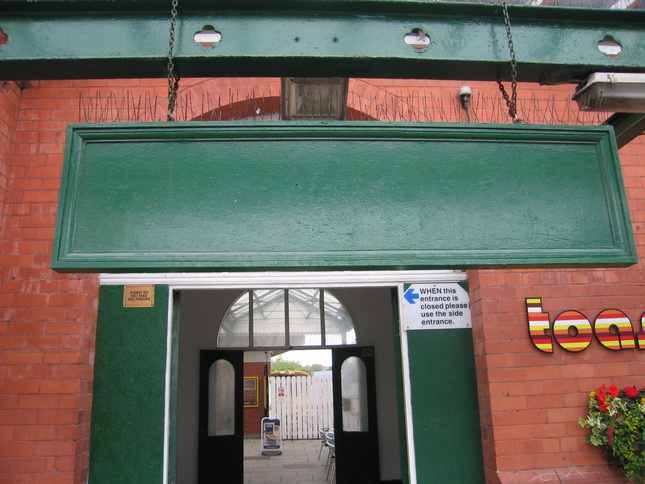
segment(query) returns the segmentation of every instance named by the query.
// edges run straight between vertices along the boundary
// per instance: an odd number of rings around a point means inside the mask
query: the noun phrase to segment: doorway
[[[174,482],[190,484],[197,482],[198,450],[199,351],[205,343],[210,348],[218,346],[212,320],[219,321],[233,302],[249,285],[264,281],[265,287],[299,287],[297,273],[245,274],[223,275],[102,275],[95,359],[91,440],[90,482]],[[461,285],[465,275],[457,271],[384,273],[308,273],[302,276],[309,284],[332,289],[355,319],[359,344],[374,346],[379,440],[378,451],[381,482],[403,483],[429,482],[470,468],[478,471],[478,479],[464,478],[464,482],[484,482],[477,392],[470,391],[456,399],[435,398],[434,389],[440,389],[446,394],[461,395],[464,388],[474,389],[476,385],[472,330],[407,331],[402,322],[393,326],[405,304],[403,280],[426,284],[431,281]],[[146,291],[151,296],[147,307],[125,305],[123,298],[135,288]],[[464,458],[464,442],[468,442],[468,455]],[[433,445],[441,448],[441,453],[432,452]],[[424,432],[429,424],[436,432]],[[456,439],[455,428],[458,423],[460,430]],[[471,465],[462,466],[465,458]]]
[[[377,482],[381,479],[396,482],[401,481],[401,466],[399,438],[400,430],[398,419],[400,412],[396,389],[397,381],[394,348],[394,327],[390,288],[338,288],[333,291],[355,321],[357,342],[371,347],[366,349],[344,345],[334,356],[339,399],[336,422],[343,422],[343,392],[341,388],[341,368],[347,368],[346,359],[351,358],[363,360],[363,374],[372,380],[365,387],[370,407],[366,414],[364,425],[339,434],[339,446],[337,482]],[[219,436],[220,442],[203,453],[194,435],[209,432],[198,416],[204,413],[199,380],[208,381],[205,377],[197,376],[213,363],[200,363],[200,350],[222,350],[217,345],[218,326],[244,290],[200,290],[182,290],[179,295],[179,319],[177,391],[177,482],[198,482],[198,476],[207,465],[219,469],[223,464],[241,474],[243,455],[243,424],[238,424],[237,443],[224,443],[229,436]],[[346,397],[344,401],[347,412],[351,409],[351,398]],[[238,477],[226,477],[225,482],[237,482]],[[357,453],[351,451],[363,445],[364,450]],[[235,449],[233,461],[229,461],[231,449]],[[217,354],[211,354],[208,358],[218,360]],[[219,444],[226,450],[220,456]],[[242,348],[232,352],[243,355]],[[239,395],[236,399],[240,407],[241,399]],[[342,423],[334,426],[343,429]],[[253,348],[259,352],[264,348]]]
[[[380,481],[378,459],[378,430],[376,414],[376,385],[374,363],[374,347],[338,347],[332,350],[333,368],[334,426],[325,428],[325,446],[318,444],[318,456],[300,454],[308,461],[282,468],[308,468],[324,466],[326,477],[340,484],[372,484]],[[200,350],[198,483],[225,482],[231,484],[249,482],[250,477],[243,472],[244,445],[246,427],[243,423],[243,403],[247,399],[241,381],[245,380],[241,352],[228,350]],[[275,440],[262,455],[275,455],[276,447],[280,450],[280,454],[294,450],[292,445],[284,451],[280,438],[281,431],[272,423],[271,438]],[[299,441],[303,448],[311,447],[311,436]],[[305,410],[305,395],[301,395],[300,410]],[[286,482],[283,475],[274,475],[276,482]],[[313,463],[321,460],[324,449],[325,462]],[[296,379],[307,379],[307,376],[295,376]],[[266,482],[267,476],[262,476],[262,482]],[[263,437],[257,441],[264,444]],[[322,474],[319,470],[311,474]]]

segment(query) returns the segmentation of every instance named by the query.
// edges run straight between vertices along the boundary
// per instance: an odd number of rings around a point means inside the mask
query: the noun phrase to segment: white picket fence
[[[309,377],[305,376],[269,377],[269,417],[279,417],[281,421],[281,434],[283,439],[288,440],[313,439],[319,438],[319,429],[324,427],[328,428],[333,427],[332,379],[331,375]]]

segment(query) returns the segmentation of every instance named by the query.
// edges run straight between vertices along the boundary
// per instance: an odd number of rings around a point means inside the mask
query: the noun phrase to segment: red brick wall
[[[69,83],[35,83],[20,94],[14,90],[0,102],[4,109],[8,99],[16,107],[14,130],[6,135],[11,138],[8,151],[4,136],[0,138],[3,171],[7,177],[1,238],[2,250],[0,269],[2,312],[0,323],[0,367],[2,378],[0,382],[0,482],[85,482],[88,454],[94,334],[97,303],[97,277],[93,275],[60,275],[49,270],[66,125],[69,120],[75,119],[74,93],[64,86]],[[3,109],[3,125],[11,126]]]
[[[575,475],[579,472],[585,474],[589,480],[598,472],[611,482],[621,482],[608,472],[600,451],[582,441],[589,432],[578,425],[578,418],[585,415],[589,392],[603,384],[645,386],[645,351],[639,349],[614,351],[603,348],[595,338],[586,350],[578,353],[569,353],[555,344],[553,354],[539,352],[529,340],[524,298],[542,297],[544,311],[549,313],[551,321],[564,310],[579,310],[592,322],[603,309],[620,309],[629,316],[637,332],[641,330],[640,320],[645,310],[645,271],[641,262],[633,267],[621,269],[556,269],[471,271],[469,280],[473,305],[473,319],[485,456],[489,482],[527,482],[536,476]],[[643,171],[645,163],[645,141],[642,136],[621,150],[621,159],[640,261],[644,255],[645,227],[642,222],[645,198]]]
[[[261,432],[261,421],[265,415],[265,411],[264,407],[265,403],[265,395],[266,391],[264,383],[264,370],[266,363],[244,363],[244,377],[258,377],[258,407],[244,407],[244,435],[259,435]]]
[[[0,482],[84,482],[87,470],[93,354],[98,288],[96,275],[56,274],[49,269],[60,175],[67,122],[154,120],[165,119],[165,80],[89,81],[36,81],[21,92],[13,82],[0,87],[0,205],[3,217],[0,239]],[[645,276],[640,264],[624,269],[576,269],[486,270],[469,272],[484,447],[488,482],[519,482],[583,473],[589,478],[607,470],[598,450],[583,443],[585,432],[576,422],[585,412],[588,392],[602,383],[644,386],[645,364],[641,350],[611,352],[595,342],[583,353],[569,353],[556,346],[552,355],[539,352],[529,341],[524,298],[540,296],[552,319],[567,308],[582,311],[591,321],[602,309],[615,308],[625,311],[637,327],[645,306]],[[407,117],[414,120],[464,121],[457,94],[463,82],[352,80],[350,106],[369,115],[391,120]],[[238,102],[250,97],[279,95],[277,79],[250,79],[241,87],[235,79],[191,80],[181,82],[177,119],[190,119],[230,101]],[[537,122],[579,122],[582,117],[570,103],[571,85],[554,88],[520,85],[520,117]],[[620,151],[639,254],[643,256],[645,193],[643,184],[645,165],[645,143],[642,136]],[[509,121],[494,84],[472,82],[476,120]],[[259,428],[260,415],[249,418],[249,427]],[[420,96],[420,89],[429,89],[432,95]],[[422,119],[431,111],[432,119]]]
[[[0,221],[2,221],[3,208],[5,197],[5,193],[7,185],[9,152],[15,126],[16,116],[20,94],[20,90],[17,83],[3,80],[0,84]]]

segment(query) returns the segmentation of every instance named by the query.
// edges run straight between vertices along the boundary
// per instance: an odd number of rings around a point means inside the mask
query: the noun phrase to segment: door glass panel
[[[289,292],[289,323],[290,345],[295,346],[320,346],[322,343],[320,311],[320,290],[316,289],[291,289]]]
[[[285,290],[253,290],[253,345],[257,347],[269,347],[284,346],[286,343],[285,330]]]
[[[208,436],[219,436],[234,435],[235,429],[235,371],[233,366],[230,362],[220,359],[213,363],[209,370],[208,420]]]
[[[325,341],[326,345],[347,345],[356,344],[356,336],[353,323],[349,314],[339,300],[328,291],[324,291],[324,298],[325,332]]]
[[[349,357],[342,363],[341,370],[341,382],[342,414],[343,430],[347,432],[368,432],[367,386],[366,369],[364,362],[359,357]]]
[[[217,347],[248,347],[250,342],[249,339],[249,310],[250,306],[248,292],[241,297],[237,299],[227,312],[223,319],[219,330]]]

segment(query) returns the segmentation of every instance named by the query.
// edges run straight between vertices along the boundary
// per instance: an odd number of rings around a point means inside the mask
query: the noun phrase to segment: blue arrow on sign
[[[409,288],[404,294],[404,298],[411,304],[416,304],[415,300],[419,299],[419,294],[415,292],[413,288]]]

